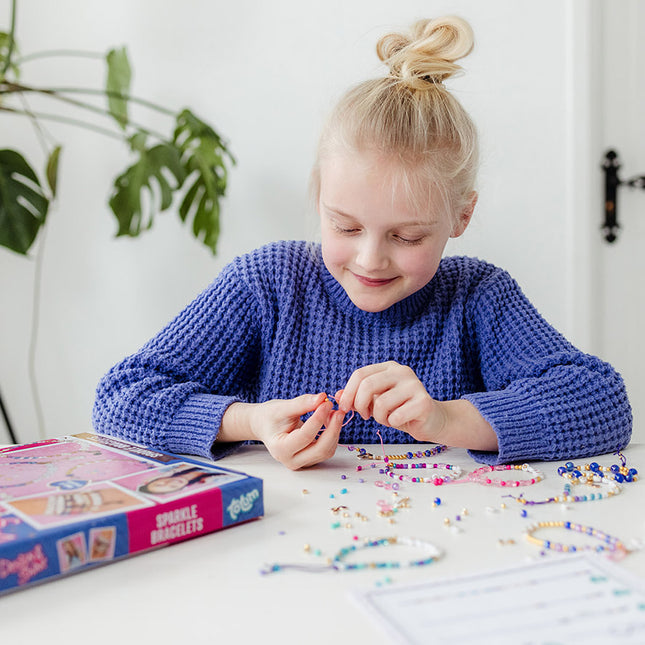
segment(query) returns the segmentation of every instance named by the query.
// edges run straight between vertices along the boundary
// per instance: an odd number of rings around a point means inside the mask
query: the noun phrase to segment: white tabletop
[[[530,464],[545,474],[543,482],[510,490],[470,482],[440,486],[401,482],[397,499],[409,497],[409,508],[401,508],[392,518],[379,516],[379,502],[392,503],[393,492],[374,483],[390,481],[341,445],[333,459],[308,470],[293,472],[274,461],[262,446],[250,446],[218,463],[223,466],[261,477],[264,481],[265,517],[254,521],[0,597],[0,633],[3,641],[13,645],[42,641],[52,645],[87,642],[105,644],[148,642],[161,643],[217,642],[346,643],[387,643],[391,640],[351,599],[350,592],[380,585],[436,579],[525,563],[536,559],[567,556],[544,555],[522,536],[530,522],[565,519],[598,528],[628,543],[645,540],[644,481],[624,485],[622,493],[610,499],[569,505],[522,506],[504,494],[524,492],[528,499],[542,499],[562,493],[563,481],[555,472],[562,462]],[[357,543],[357,537],[407,536],[432,542],[445,553],[440,561],[424,567],[316,573],[286,570],[264,576],[259,572],[266,563],[322,563],[342,547]],[[464,450],[452,449],[430,460],[456,464],[468,472],[479,467]],[[618,564],[645,578],[645,549],[631,553]],[[645,472],[645,445],[632,445],[623,452],[629,465]],[[387,547],[365,554],[368,559],[391,560]],[[604,455],[595,459],[601,466],[619,462],[616,456]],[[386,446],[386,453],[401,453],[404,446]],[[524,476],[511,470],[504,478],[519,479]],[[567,534],[562,541],[576,542],[577,534]],[[342,505],[348,508],[334,515],[331,509]],[[380,446],[367,447],[378,455]],[[436,496],[442,500],[439,506],[432,505]],[[357,473],[358,464],[369,467]]]

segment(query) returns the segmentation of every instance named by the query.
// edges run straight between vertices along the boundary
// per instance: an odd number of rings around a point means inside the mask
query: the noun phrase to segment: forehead
[[[440,191],[430,172],[421,164],[401,157],[401,155],[370,150],[362,151],[340,149],[320,159],[319,198],[325,206],[337,209],[348,215],[358,214],[363,211],[390,209],[397,218],[425,223],[436,219],[445,213]]]

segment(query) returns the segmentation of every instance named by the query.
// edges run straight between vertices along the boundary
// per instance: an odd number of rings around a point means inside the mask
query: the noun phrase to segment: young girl
[[[376,51],[389,68],[388,76],[361,84],[345,94],[323,130],[312,182],[322,231],[321,244],[278,241],[234,260],[196,300],[142,349],[113,368],[99,384],[93,416],[95,430],[170,451],[220,458],[246,441],[262,441],[275,458],[294,470],[331,458],[338,443],[378,443],[377,429],[385,443],[433,442],[468,448],[475,459],[490,464],[527,460],[557,460],[605,453],[625,447],[631,435],[631,412],[621,377],[607,364],[576,349],[544,321],[506,271],[468,257],[441,257],[448,239],[464,233],[476,205],[477,133],[468,115],[442,83],[460,68],[455,62],[472,51],[473,35],[467,22],[451,17],[414,23],[410,35],[391,34],[381,39]],[[336,395],[338,409],[326,395]]]

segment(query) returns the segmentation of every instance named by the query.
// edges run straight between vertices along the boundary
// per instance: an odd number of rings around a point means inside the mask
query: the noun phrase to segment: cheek
[[[424,283],[430,280],[434,275],[437,269],[440,258],[436,254],[433,249],[415,249],[414,252],[408,253],[399,259],[399,266],[409,275]]]
[[[334,265],[340,265],[344,264],[350,259],[352,254],[351,249],[351,245],[348,241],[343,239],[329,231],[323,229],[321,237],[322,252],[325,263],[328,267]]]

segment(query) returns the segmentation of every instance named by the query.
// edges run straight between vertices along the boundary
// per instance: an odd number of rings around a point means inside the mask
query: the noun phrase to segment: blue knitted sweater
[[[483,261],[465,257],[444,257],[435,276],[425,287],[381,313],[366,312],[357,308],[324,266],[319,245],[302,242],[275,242],[232,261],[211,285],[139,351],[113,367],[100,381],[92,418],[97,431],[169,451],[218,458],[234,449],[237,444],[214,444],[225,408],[235,401],[259,402],[277,398],[292,398],[304,393],[333,392],[344,386],[355,368],[389,360],[410,366],[435,400],[469,399],[498,434],[499,452],[471,452],[475,459],[490,464],[529,460],[557,460],[606,453],[625,447],[631,437],[631,411],[621,377],[605,362],[577,350],[542,318],[507,273]],[[415,443],[408,434],[356,416],[341,430],[340,443],[377,443],[377,427],[386,443]]]

